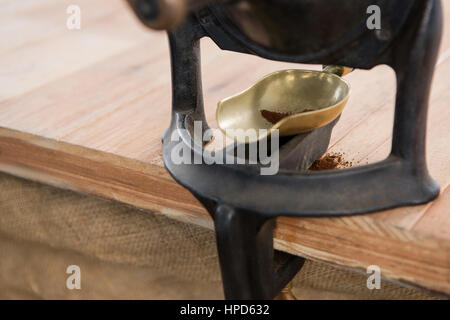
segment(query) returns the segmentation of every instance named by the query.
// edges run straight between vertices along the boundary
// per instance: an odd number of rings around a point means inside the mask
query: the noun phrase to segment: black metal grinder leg
[[[172,68],[172,123],[163,138],[163,157],[165,165],[172,177],[199,199],[214,219],[226,299],[271,299],[295,275],[304,260],[293,258],[276,270],[274,264],[273,236],[274,220],[277,216],[308,217],[346,216],[377,211],[401,206],[421,204],[433,200],[439,193],[439,186],[428,174],[425,159],[425,136],[429,92],[443,26],[440,0],[349,0],[344,3],[338,0],[294,1],[247,0],[245,8],[253,14],[245,18],[234,0],[227,4],[215,4],[194,11],[176,28],[169,32]],[[201,82],[199,38],[209,36],[223,49],[253,54],[265,58],[282,61],[341,65],[354,68],[369,69],[380,64],[388,64],[397,74],[397,91],[394,128],[391,155],[383,161],[365,166],[317,173],[294,170],[283,170],[272,176],[261,176],[258,169],[250,166],[219,164],[194,164],[178,163],[173,160],[173,152],[178,149],[181,142],[193,156],[202,156],[203,142],[194,140],[194,121],[201,121],[207,130],[204,114]],[[366,26],[366,8],[378,4],[382,13],[382,30],[368,30]],[[298,140],[298,146],[315,145],[310,140],[318,134],[315,130]],[[252,20],[265,22],[254,24],[260,27],[258,34],[252,33]],[[327,146],[329,136],[319,134],[318,141]],[[140,8],[136,3],[149,0],[130,1],[136,11]],[[290,145],[301,158],[302,147],[298,150]],[[328,14],[320,15],[326,5]],[[329,30],[323,30],[329,25],[334,27]]]
[[[239,212],[229,206],[223,205],[218,207],[215,213],[215,226],[225,297],[232,300],[241,299],[272,299],[287,285],[300,269],[304,262],[302,258],[291,256],[280,266],[274,266],[273,232],[275,225],[275,220],[262,217],[251,213]]]

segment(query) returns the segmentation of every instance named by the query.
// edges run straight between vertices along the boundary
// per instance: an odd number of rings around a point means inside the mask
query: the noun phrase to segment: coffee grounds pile
[[[262,116],[269,122],[273,124],[274,124],[286,117],[290,115],[289,113],[284,113],[271,111],[263,109],[263,110],[260,111]]]
[[[264,118],[269,122],[273,124],[275,124],[284,118],[293,114],[294,113],[288,113],[271,111],[263,109],[259,111],[263,117]],[[297,113],[302,113],[311,111],[315,111],[312,109],[306,109]]]
[[[327,170],[352,167],[353,163],[345,160],[342,153],[328,153],[323,156],[315,161],[308,170],[314,171]]]

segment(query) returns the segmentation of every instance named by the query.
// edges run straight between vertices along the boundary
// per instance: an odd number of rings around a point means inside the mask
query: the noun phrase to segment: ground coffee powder
[[[303,111],[294,113],[288,113],[272,111],[271,111],[263,109],[259,111],[263,117],[264,118],[268,121],[273,124],[275,124],[284,118],[293,114],[304,113],[304,112],[315,111],[312,109],[304,109]]]
[[[309,169],[309,170],[314,171],[326,170],[344,168],[352,167],[353,163],[345,160],[342,153],[328,153],[324,155],[313,163]]]

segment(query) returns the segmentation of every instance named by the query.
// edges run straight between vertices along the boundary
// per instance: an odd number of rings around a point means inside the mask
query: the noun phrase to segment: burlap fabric
[[[122,204],[63,190],[0,173],[0,298],[45,298],[50,299],[83,298],[196,299],[223,299],[217,254],[213,231],[171,220],[161,215],[132,208]],[[294,291],[297,297],[307,299],[428,299],[433,297],[417,290],[403,287],[383,280],[381,290],[369,290],[366,286],[367,276],[309,260],[294,280]],[[80,266],[82,275],[82,290],[67,290],[66,285],[66,267],[74,264]]]

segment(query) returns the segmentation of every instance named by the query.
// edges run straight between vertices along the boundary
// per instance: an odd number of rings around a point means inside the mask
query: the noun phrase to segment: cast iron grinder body
[[[189,190],[205,207],[214,219],[225,294],[227,299],[271,299],[287,284],[303,264],[302,258],[290,257],[278,268],[274,266],[273,234],[276,216],[313,217],[344,216],[372,212],[401,206],[421,204],[433,200],[439,193],[439,186],[428,174],[425,158],[425,140],[429,92],[442,32],[442,17],[440,0],[244,0],[215,3],[192,11],[177,28],[169,31],[172,74],[172,121],[163,138],[163,157],[166,168],[177,181]],[[397,78],[397,92],[391,154],[388,158],[375,164],[342,170],[321,172],[282,170],[275,176],[262,176],[257,168],[249,166],[220,164],[206,165],[175,164],[171,159],[172,150],[178,142],[171,141],[172,134],[177,131],[193,153],[201,153],[203,146],[193,141],[193,121],[201,121],[208,127],[204,116],[201,80],[199,38],[209,36],[220,48],[254,55],[273,60],[303,63],[331,64],[366,69],[382,64],[392,66]],[[333,123],[320,132],[305,134],[298,141],[300,153],[315,147],[312,157],[326,150]],[[381,30],[369,30],[366,25],[367,7],[377,5],[381,10]],[[140,11],[140,3],[152,0],[128,0],[145,24],[146,14]]]

